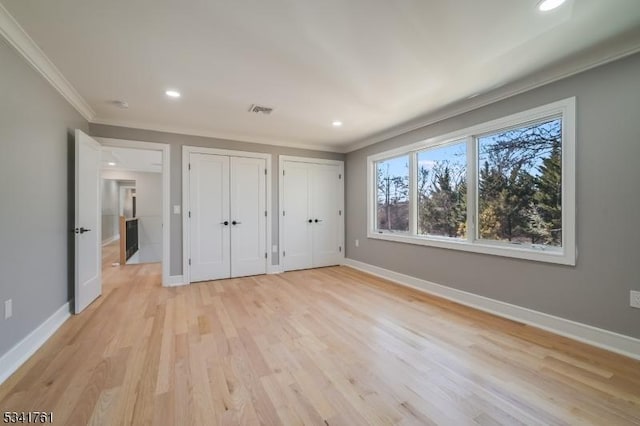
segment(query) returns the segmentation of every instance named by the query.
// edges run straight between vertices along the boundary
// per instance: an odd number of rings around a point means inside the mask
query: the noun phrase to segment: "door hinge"
[[[265,252],[265,259],[267,259],[267,252]]]
[[[191,165],[189,162],[188,166],[188,170],[191,170]]]
[[[285,216],[285,211],[283,211],[282,215]]]
[[[267,211],[266,209],[264,213],[265,217],[267,217]]]
[[[342,249],[340,245],[339,247],[339,252],[341,252],[341,248]]]
[[[188,217],[191,218],[191,211],[188,212]]]
[[[188,263],[190,266],[191,264],[191,258],[189,258]]]
[[[339,179],[343,178],[342,177],[342,174],[339,174]]]
[[[341,217],[342,211],[342,210],[339,210],[339,214]]]
[[[286,257],[286,251],[283,251],[283,257]]]
[[[283,176],[285,176],[285,170],[282,171]]]
[[[264,174],[267,175],[267,170],[266,167],[264,170]]]

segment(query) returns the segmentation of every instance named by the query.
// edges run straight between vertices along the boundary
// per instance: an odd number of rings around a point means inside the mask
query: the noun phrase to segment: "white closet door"
[[[330,165],[319,164],[314,165],[310,188],[313,222],[313,267],[321,267],[339,264],[341,256],[341,240],[339,232],[340,228],[339,224],[341,219],[339,212],[342,203],[340,199],[342,193],[341,189],[341,180],[339,179],[340,169],[338,165]]]
[[[312,218],[310,212],[310,187],[313,165],[309,163],[286,161],[284,163],[283,190],[283,198],[281,202],[283,214],[283,241],[284,253],[282,253],[281,262],[285,271],[310,268],[313,266],[312,238],[313,224],[309,222]]]
[[[190,158],[191,169],[189,174],[190,200],[190,254],[191,264],[190,275],[191,281],[203,281],[230,277],[230,255],[229,192],[229,157],[224,156],[191,153]]]
[[[266,274],[266,201],[265,197],[266,187],[266,179],[265,175],[266,163],[264,159],[236,157],[231,157],[230,195],[231,249],[231,277],[237,277],[262,274]]]

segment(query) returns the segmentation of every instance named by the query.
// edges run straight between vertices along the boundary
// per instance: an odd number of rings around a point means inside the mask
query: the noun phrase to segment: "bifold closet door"
[[[190,170],[189,175],[190,199],[190,281],[203,281],[230,277],[231,266],[230,261],[229,188],[229,157],[225,156],[191,153],[190,158]]]
[[[230,213],[229,217],[231,232],[231,276],[235,277],[262,274],[266,274],[266,178],[265,174],[266,164],[265,159],[237,157],[230,157]]]
[[[340,168],[336,165],[314,164],[312,168],[312,174],[310,190],[311,198],[311,214],[313,221],[312,227],[313,255],[313,267],[319,267],[335,265],[340,263],[341,251],[340,225],[341,215],[341,203],[340,197],[342,193],[341,189]]]
[[[285,271],[309,268],[313,267],[313,249],[312,245],[313,219],[311,215],[311,199],[310,189],[313,170],[310,163],[284,161],[283,191],[282,210],[284,214],[283,219],[283,238],[284,242],[281,262]]]

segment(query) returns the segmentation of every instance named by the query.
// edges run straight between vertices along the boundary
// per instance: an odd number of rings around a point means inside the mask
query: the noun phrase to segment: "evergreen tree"
[[[430,174],[428,170],[422,166],[419,170],[418,188],[419,196],[419,211],[418,224],[420,233],[455,237],[463,236],[466,229],[466,192],[465,169],[459,165],[452,165],[446,161],[435,163]]]
[[[543,243],[558,246],[562,246],[562,193],[561,150],[559,141],[554,147],[550,157],[543,160],[538,169],[540,173],[536,180],[537,191],[534,197],[537,213],[544,224],[545,232]]]

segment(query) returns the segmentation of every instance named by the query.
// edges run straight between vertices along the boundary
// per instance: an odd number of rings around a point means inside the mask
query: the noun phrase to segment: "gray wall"
[[[102,173],[102,179],[113,179],[131,181],[135,181],[136,195],[136,216],[139,220],[139,227],[138,231],[139,243],[139,263],[145,263],[162,262],[162,173],[103,170]]]
[[[102,179],[101,192],[101,196],[102,202],[101,206],[102,210],[102,242],[104,243],[109,241],[119,235],[119,186],[117,180]]]
[[[167,143],[171,145],[171,165],[170,169],[171,179],[171,205],[182,205],[182,145],[265,153],[272,154],[272,228],[273,244],[278,245],[278,155],[289,155],[328,159],[343,160],[345,156],[341,154],[291,148],[202,137],[151,131],[129,128],[96,124],[90,124],[90,131],[92,136],[131,140]],[[171,232],[170,275],[182,275],[182,215],[174,215],[172,206],[171,223]],[[278,253],[273,253],[273,264],[278,264]]]
[[[76,127],[88,131],[87,122],[16,52],[0,37],[0,191],[3,201],[0,205],[0,304],[0,356],[16,344],[68,301],[71,297],[70,270],[72,235],[69,230],[72,226],[69,215],[73,199],[73,176],[68,174],[72,164],[73,131]],[[4,321],[4,301],[8,299],[13,299],[13,317]]]
[[[631,289],[640,290],[640,251],[637,244],[640,239],[640,228],[637,223],[640,200],[637,188],[640,180],[640,53],[630,57],[476,110],[393,138],[348,154],[346,162],[347,201],[346,232],[347,257],[409,275],[480,295],[635,337],[640,339],[640,310],[629,307],[629,293]],[[577,189],[577,266],[571,267],[370,239],[366,238],[366,156],[470,126],[576,95],[577,107]],[[360,246],[356,249],[354,239],[360,239]]]

